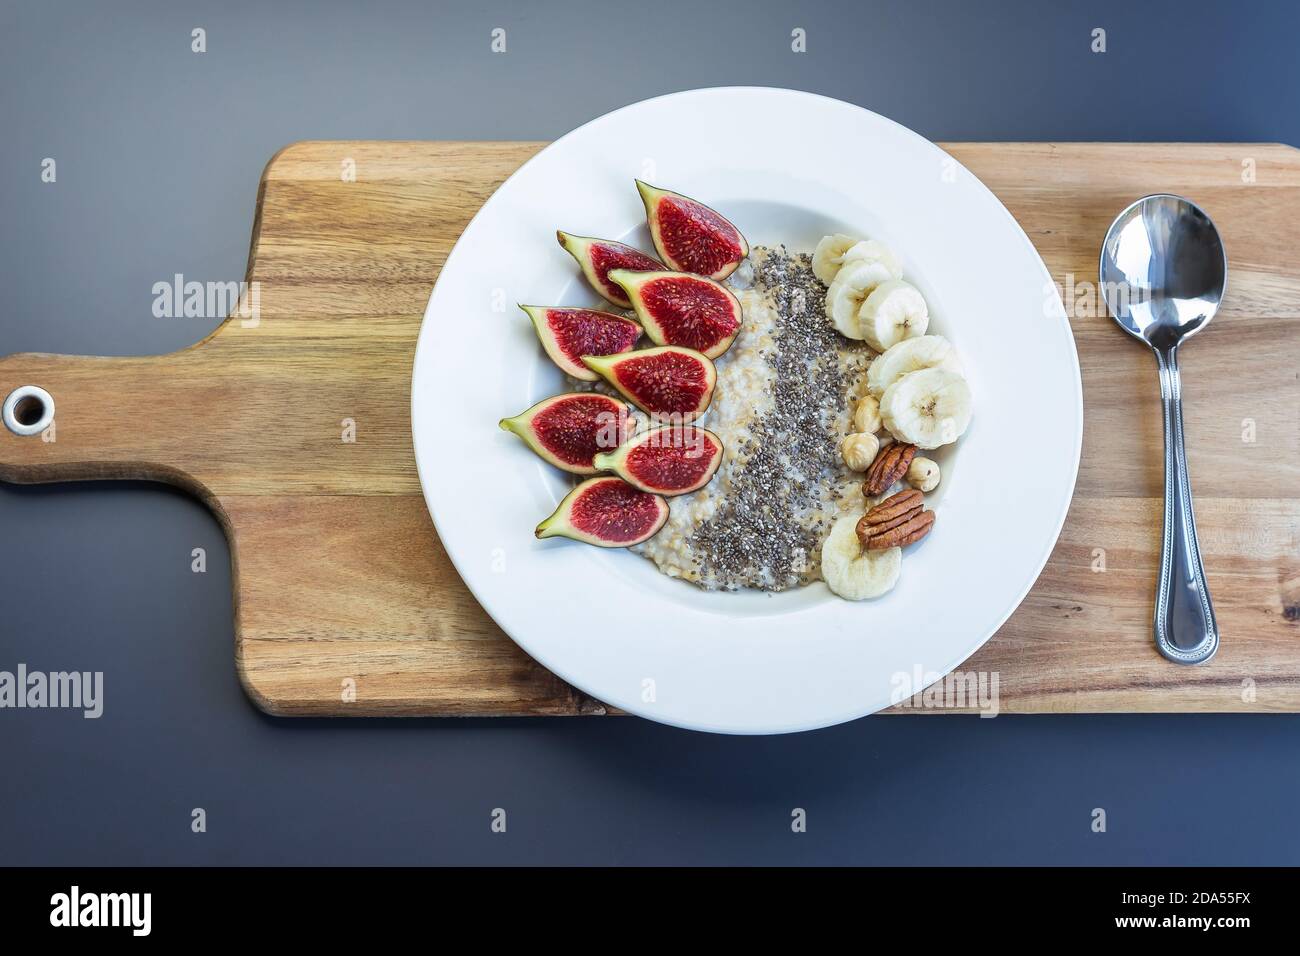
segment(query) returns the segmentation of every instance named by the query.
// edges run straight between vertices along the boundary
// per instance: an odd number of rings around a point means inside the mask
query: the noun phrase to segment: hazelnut
[[[853,426],[857,432],[873,434],[880,430],[882,426],[878,398],[868,395],[858,401],[853,416]]]
[[[841,452],[845,466],[854,471],[865,471],[872,463],[876,456],[879,449],[879,441],[875,436],[869,433],[857,433],[846,436],[841,445]]]
[[[940,482],[941,476],[938,464],[927,457],[914,457],[905,475],[906,482],[912,487],[920,491],[928,493],[936,488]]]

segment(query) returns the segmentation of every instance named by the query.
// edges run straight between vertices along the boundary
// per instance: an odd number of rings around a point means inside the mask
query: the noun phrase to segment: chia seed
[[[730,494],[713,516],[697,528],[690,540],[704,582],[717,581],[730,590],[740,586],[729,582],[746,581],[764,590],[781,591],[815,579],[819,571],[820,546],[830,527],[821,515],[809,523],[807,514],[823,511],[825,486],[841,469],[839,446],[850,391],[872,356],[866,346],[841,337],[825,314],[826,289],[812,272],[810,255],[789,253],[783,246],[773,249],[756,248],[752,256],[754,285],[771,297],[777,319],[772,331],[773,347],[762,354],[775,373],[773,408],[751,428],[752,436],[738,450],[747,459],[734,478]],[[849,376],[841,367],[841,357],[848,354]]]

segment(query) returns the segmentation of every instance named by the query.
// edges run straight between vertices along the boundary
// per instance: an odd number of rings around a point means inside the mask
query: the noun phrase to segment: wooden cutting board
[[[409,389],[415,341],[431,287],[462,228],[492,191],[542,143],[305,142],[286,147],[269,162],[259,187],[247,276],[259,289],[259,321],[233,317],[202,342],[177,354],[133,359],[17,354],[0,359],[0,397],[23,383],[45,387],[57,403],[55,441],[17,437],[0,427],[0,479],[24,483],[84,479],[155,479],[187,488],[210,506],[227,532],[234,567],[235,657],[240,678],[258,707],[282,715],[553,715],[605,713],[604,707],[539,667],[498,629],[465,589],[440,545],[421,496],[410,438]],[[1052,558],[1021,608],[964,669],[998,672],[1002,711],[1300,711],[1300,231],[1300,152],[1280,145],[990,144],[944,145],[1004,201],[1042,254],[1072,312],[1084,383],[1086,432],[1075,500]],[[1098,249],[1111,218],[1132,199],[1159,190],[1183,194],[1203,205],[1222,231],[1231,263],[1228,293],[1218,318],[1183,352],[1188,450],[1206,568],[1224,640],[1217,658],[1200,668],[1170,664],[1152,646],[1152,603],[1158,553],[1162,464],[1157,378],[1152,356],[1118,331],[1095,303]],[[1033,482],[1033,445],[1008,452],[1004,481]]]

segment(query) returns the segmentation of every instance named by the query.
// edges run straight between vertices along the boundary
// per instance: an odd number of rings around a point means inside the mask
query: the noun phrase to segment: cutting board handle
[[[54,405],[52,422],[37,432],[23,436],[0,424],[0,480],[19,483],[106,479],[142,479],[163,481],[204,493],[197,480],[178,465],[186,438],[205,428],[203,405],[175,393],[185,388],[186,376],[177,374],[191,350],[161,356],[127,357],[66,356],[37,353],[15,354],[0,358],[0,402],[23,386],[35,386],[48,393]],[[21,418],[36,425],[41,410],[39,401],[28,401]]]

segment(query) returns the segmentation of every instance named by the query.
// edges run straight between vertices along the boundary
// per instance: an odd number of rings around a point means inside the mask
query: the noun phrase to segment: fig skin
[[[640,491],[621,479],[609,476],[598,476],[583,481],[570,491],[551,515],[536,527],[535,536],[540,539],[551,537],[566,537],[600,547],[611,548],[631,547],[648,540],[660,531],[669,517],[668,502],[660,496]],[[626,538],[604,537],[575,525],[572,516],[575,508],[580,507],[587,496],[601,494],[605,491],[617,504],[607,505],[607,513],[612,521],[617,521],[628,508],[646,510],[650,519],[638,533]]]
[[[721,281],[729,276],[749,254],[749,244],[738,228],[729,220],[714,209],[695,199],[673,191],[652,186],[640,180],[636,180],[636,185],[642,198],[653,243],[661,259],[673,270],[702,275]],[[706,263],[713,268],[706,268],[697,258],[693,260],[673,255],[661,221],[661,208],[665,201],[693,211],[691,226],[702,234],[707,232],[718,247],[729,246],[726,260]]]
[[[716,369],[712,361],[701,353],[678,346],[660,346],[653,348],[641,349],[610,356],[583,356],[584,363],[598,373],[627,399],[647,413],[664,416],[671,416],[673,421],[689,422],[705,413],[711,403],[717,379]],[[705,388],[695,406],[689,409],[650,407],[644,396],[639,395],[623,383],[618,376],[619,367],[622,363],[646,359],[651,359],[670,354],[686,357],[699,364],[704,372]]]
[[[627,407],[615,399],[593,392],[573,392],[550,397],[537,403],[518,415],[500,420],[499,427],[516,435],[538,456],[555,467],[570,473],[580,475],[594,475],[600,470],[593,466],[576,464],[559,457],[543,444],[534,424],[536,418],[562,403],[580,399],[584,405],[603,405],[614,419],[607,423],[603,422],[596,425],[597,429],[615,428],[615,434],[608,436],[611,443],[607,446],[607,450],[613,450],[630,436],[633,426]],[[601,432],[596,431],[596,441],[600,442]],[[594,414],[605,414],[603,410]]]
[[[631,303],[619,287],[602,276],[596,259],[600,254],[599,247],[604,247],[610,254],[621,257],[624,261],[620,263],[611,263],[605,272],[615,268],[629,268],[650,271],[662,269],[664,265],[646,253],[625,243],[572,234],[557,229],[557,239],[561,247],[572,256],[579,265],[588,283],[597,294],[613,304],[622,308],[632,308]]]
[[[624,289],[648,338],[657,345],[675,345],[695,349],[710,359],[717,359],[731,347],[743,326],[743,311],[739,299],[725,286],[710,277],[673,271],[637,272],[626,270],[610,270],[608,277]],[[672,317],[656,315],[645,295],[645,291],[661,279],[676,284],[689,283],[698,285],[692,292],[708,294],[710,307],[726,303],[732,327],[705,348],[703,342],[673,341],[681,336],[664,323]]]
[[[602,310],[579,307],[549,306],[536,306],[520,304],[520,308],[528,315],[546,354],[562,371],[576,379],[593,382],[599,380],[599,376],[577,360],[572,359],[565,353],[557,336],[549,324],[549,313],[560,312],[585,313],[595,322],[607,323],[610,327],[620,329],[629,336],[626,346],[614,352],[606,352],[598,354],[619,354],[632,350],[644,330],[634,320]]]

